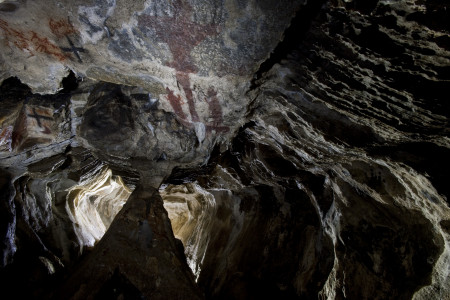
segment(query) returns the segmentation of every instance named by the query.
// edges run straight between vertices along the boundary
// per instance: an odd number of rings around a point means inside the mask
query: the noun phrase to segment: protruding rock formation
[[[99,243],[75,269],[65,282],[51,297],[58,299],[115,299],[119,298],[128,299],[140,299],[144,298],[159,299],[201,299],[202,295],[199,289],[195,286],[192,274],[188,268],[184,257],[182,244],[173,238],[172,230],[157,190],[138,187],[131,195],[129,199],[111,225],[109,230]]]

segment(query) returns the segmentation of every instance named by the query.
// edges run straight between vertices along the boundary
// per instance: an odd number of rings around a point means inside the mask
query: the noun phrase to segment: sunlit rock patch
[[[167,210],[175,237],[181,240],[185,248],[185,253],[189,265],[197,280],[200,273],[202,262],[210,240],[210,229],[215,217],[216,209],[216,204],[214,196],[196,183],[188,183],[179,185],[163,185],[160,190],[161,195],[164,201],[164,208]]]
[[[81,246],[92,246],[101,239],[111,224],[117,214],[126,202],[132,191],[125,185],[120,176],[113,176],[111,170],[107,168],[103,168],[98,175],[91,177],[89,173],[80,184],[71,188],[67,196],[66,210],[70,218],[74,224],[74,229]]]

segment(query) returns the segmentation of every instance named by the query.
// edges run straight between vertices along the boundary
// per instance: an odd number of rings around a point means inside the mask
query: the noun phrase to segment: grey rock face
[[[432,296],[438,298],[448,294],[448,280],[444,272],[448,259],[447,247],[448,237],[440,222],[448,218],[449,211],[445,198],[436,191],[429,180],[412,169],[396,162],[380,160],[367,155],[364,150],[329,142],[300,116],[297,104],[281,94],[275,94],[271,88],[270,93],[259,96],[264,105],[257,102],[254,119],[237,137],[230,151],[219,158],[215,170],[207,176],[198,179],[203,188],[214,195],[216,203],[216,219],[211,228],[205,257],[202,261],[199,283],[211,297],[238,298],[248,295],[270,295],[274,297],[314,297],[319,294],[327,298],[344,298],[411,299],[414,295],[420,299],[422,291],[439,287],[440,292]]]
[[[243,299],[266,296],[277,298],[372,299],[444,299],[449,297],[448,263],[449,259],[446,223],[449,217],[447,181],[449,171],[441,166],[449,152],[446,101],[446,71],[449,55],[446,49],[434,43],[433,35],[441,36],[442,32],[430,27],[431,33],[411,21],[412,8],[401,1],[391,5],[350,3],[347,11],[339,5],[324,10],[300,43],[293,45],[289,56],[285,57],[260,79],[254,92],[247,125],[243,126],[231,144],[229,151],[217,156],[207,174],[196,177],[199,186],[214,195],[216,221],[206,227],[200,221],[193,232],[201,232],[209,237],[186,248],[187,255],[194,249],[206,247],[206,253],[199,263],[201,270],[198,281],[209,297]],[[170,182],[179,183],[183,177],[183,172],[177,172]],[[418,42],[418,34],[425,38]]]
[[[236,124],[230,123],[229,118],[241,118],[246,102],[241,98],[249,80],[280,39],[292,16],[301,5],[302,1],[205,1],[176,0],[172,1],[142,1],[130,3],[119,1],[80,1],[72,2],[50,1],[15,3],[17,9],[3,12],[0,19],[0,33],[3,38],[2,50],[2,79],[15,75],[32,88],[34,92],[53,93],[59,90],[61,80],[71,70],[79,76],[133,86],[139,86],[160,100],[165,110],[174,112],[191,129],[201,122],[209,135],[211,131],[223,135],[234,130]]]
[[[17,298],[84,299],[88,298],[226,299],[446,299],[450,297],[449,265],[450,259],[448,164],[450,149],[447,96],[450,59],[447,4],[435,1],[276,1],[79,1],[4,1],[0,3],[0,153],[0,235],[2,239],[0,277],[6,292],[14,292]]]

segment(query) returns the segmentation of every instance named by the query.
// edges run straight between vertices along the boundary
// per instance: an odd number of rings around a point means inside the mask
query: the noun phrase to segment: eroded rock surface
[[[183,125],[196,132],[200,143],[207,137],[227,135],[233,132],[239,123],[232,121],[242,118],[248,100],[242,97],[254,73],[280,40],[285,29],[303,1],[199,1],[176,0],[172,1],[141,1],[134,3],[118,1],[80,1],[72,2],[50,1],[15,2],[13,10],[0,11],[0,34],[3,42],[0,46],[3,50],[0,60],[2,67],[1,80],[14,75],[38,93],[54,93],[61,89],[60,82],[71,70],[79,76],[95,80],[140,87],[142,94],[148,94],[151,99],[159,99],[164,110],[174,112]]]
[[[203,298],[199,289],[195,286],[192,274],[188,268],[184,257],[182,243],[173,238],[172,230],[161,198],[157,190],[138,187],[131,195],[128,201],[113,222],[105,235],[94,249],[76,268],[61,287],[51,296],[56,299],[114,299],[122,297],[128,299],[199,299]]]
[[[331,5],[321,13],[301,42],[290,44],[291,52],[257,82],[247,124],[241,128],[228,151],[218,156],[205,176],[202,172],[193,172],[200,186],[215,196],[216,217],[209,235],[206,253],[200,264],[201,271],[198,281],[210,298],[254,298],[270,295],[275,298],[374,299],[440,299],[450,297],[448,273],[449,255],[448,250],[449,236],[445,225],[449,217],[447,180],[448,174],[445,156],[449,154],[448,125],[448,111],[446,107],[447,71],[450,56],[447,49],[437,43],[435,38],[446,34],[445,28],[425,27],[411,15],[433,14],[441,6],[430,4],[420,13],[404,2],[364,4],[355,1],[344,5]],[[190,179],[178,171],[172,180],[176,184]]]
[[[175,237],[183,243],[188,264],[197,279],[201,272],[204,258],[214,230],[217,207],[216,198],[209,192],[203,189],[198,184],[188,183],[184,185],[174,185],[164,186],[159,190],[164,201],[164,207],[167,211]]]
[[[450,154],[448,91],[450,59],[448,1],[236,1],[77,1],[0,1],[0,211],[1,259],[0,278],[6,293],[21,298],[80,299],[261,299],[450,299],[450,215],[447,159]]]

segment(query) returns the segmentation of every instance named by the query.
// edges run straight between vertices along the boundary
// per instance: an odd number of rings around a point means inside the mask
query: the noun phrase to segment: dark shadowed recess
[[[28,86],[24,84],[16,77],[11,77],[4,80],[3,81],[0,86],[0,102],[6,97],[15,95],[14,96],[18,97],[23,96],[21,97],[31,94],[31,90]]]
[[[228,227],[208,228],[211,235],[198,283],[205,293],[207,299],[315,299],[323,286],[333,265],[332,247],[330,238],[323,234],[318,216],[307,193],[299,189],[296,180],[300,180],[305,185],[315,194],[321,208],[327,212],[331,204],[329,192],[324,186],[324,177],[296,168],[291,162],[280,156],[274,148],[254,140],[248,134],[248,130],[258,130],[256,123],[251,121],[240,128],[227,151],[220,153],[218,147],[214,150],[207,165],[199,168],[183,169],[179,168],[174,170],[166,182],[175,184],[196,181],[205,188],[216,185],[213,173],[218,164],[246,187],[231,189],[231,193],[241,200],[239,210],[242,214],[243,229],[236,238],[241,242],[226,253],[221,253],[230,246],[226,243],[234,231]],[[264,177],[263,171],[251,169],[252,161],[257,156],[262,160],[267,168],[275,174],[273,179],[263,180],[254,179]],[[298,265],[306,265],[310,254],[306,245],[314,245],[316,263],[312,269],[299,269]],[[218,258],[225,254],[230,260],[226,271],[218,270]],[[291,212],[289,217],[282,217],[281,203],[288,203]],[[219,205],[217,217],[232,214],[229,209]],[[293,284],[294,278],[300,278],[304,291],[298,292]],[[280,247],[279,233],[284,235],[283,246]],[[223,277],[216,277],[219,271]]]
[[[370,14],[376,7],[379,1],[380,0],[355,0],[351,1],[344,1],[346,9],[351,10],[355,10],[360,12],[363,14]],[[334,0],[330,1],[334,4],[336,4],[337,0]]]
[[[7,114],[9,108],[13,108],[16,107],[16,103],[23,101],[23,104],[51,106],[58,108],[65,104],[70,100],[70,93],[78,87],[78,80],[72,72],[67,77],[63,79],[61,85],[63,88],[60,92],[54,95],[44,95],[36,93],[32,93],[31,88],[24,84],[16,77],[11,77],[4,80],[3,81],[0,86],[0,103],[2,103],[2,111],[0,111],[0,115]],[[76,82],[76,86],[72,85]]]
[[[119,268],[116,268],[113,274],[104,284],[96,296],[99,299],[146,299],[142,295],[138,288],[130,282],[127,277],[121,274]]]
[[[340,187],[349,199],[359,199],[351,203],[352,210],[343,211],[343,218],[348,221],[341,229],[340,241],[336,250],[339,255],[343,255],[351,263],[343,264],[344,274],[352,274],[351,286],[356,288],[345,289],[346,297],[338,290],[338,299],[411,299],[412,295],[423,286],[430,284],[433,266],[443,250],[444,246],[442,236],[433,232],[431,223],[422,214],[415,211],[396,210],[380,204],[351,186],[342,182]],[[379,253],[381,259],[377,261],[372,253]],[[356,275],[362,273],[366,274],[363,276]],[[374,289],[377,293],[373,294]]]
[[[250,128],[256,125],[255,121],[250,121],[239,128],[238,133],[232,140],[232,147],[233,151],[229,150],[222,153],[220,151],[220,146],[215,146],[211,153],[207,163],[201,166],[190,168],[175,167],[170,174],[164,181],[165,184],[181,184],[191,182],[198,180],[202,183],[205,183],[205,176],[211,174],[217,164],[225,166],[230,166],[232,170],[236,173],[243,184],[247,185],[252,182],[248,176],[251,174],[247,174],[243,171],[239,157],[247,151],[252,151],[256,148],[248,139],[245,132],[245,129]]]
[[[415,21],[424,25],[434,30],[443,31],[450,31],[450,0],[419,0],[417,4],[425,5],[426,9],[425,11],[415,12],[407,16],[407,20]]]
[[[56,182],[78,182],[83,175],[92,174],[92,170],[101,169],[103,163],[92,156],[89,150],[82,148],[68,146],[65,152],[41,160],[28,166],[29,173],[13,181],[12,177],[6,170],[0,170],[0,229],[2,261],[2,266],[7,266],[0,268],[0,281],[2,285],[4,295],[14,295],[16,299],[48,299],[48,294],[62,283],[65,276],[91,251],[86,246],[81,257],[79,253],[79,246],[76,242],[77,238],[73,229],[73,225],[65,214],[65,201],[68,191],[67,189],[55,190],[55,197],[52,202],[54,218],[49,225],[38,230],[32,227],[33,225],[23,204],[30,195],[29,185],[37,178],[48,176],[56,176],[60,174]],[[117,166],[110,166],[114,175],[121,175],[125,183],[130,186],[135,185],[139,179],[138,174],[126,171]],[[27,89],[20,85],[20,81],[13,79],[9,79],[2,85],[3,89],[7,84],[11,87],[10,91],[28,94]],[[126,282],[116,276],[111,279],[125,295],[132,295],[134,290],[128,287]],[[66,249],[61,248],[59,241],[55,236],[63,232],[71,242]],[[55,273],[51,274],[43,262],[47,260],[53,265]],[[51,99],[66,98],[58,94],[41,99],[49,101],[60,101]],[[108,296],[107,284],[103,293]],[[15,239],[12,245],[10,238]],[[56,167],[58,162],[64,162]],[[60,264],[61,259],[64,265]]]
[[[396,161],[404,163],[412,167],[423,174],[427,176],[439,193],[443,194],[447,199],[447,203],[450,203],[450,187],[448,183],[448,180],[450,176],[448,160],[450,156],[450,149],[443,147],[441,147],[433,143],[421,142],[415,143],[411,142],[397,145],[375,147],[368,149],[368,153],[376,157],[388,157]]]
[[[59,92],[62,93],[69,93],[76,90],[78,88],[80,80],[81,79],[77,78],[73,71],[70,71],[68,75],[64,78],[62,80],[61,84],[63,89]]]
[[[328,0],[317,0],[315,1],[309,1],[303,6],[299,10],[291,21],[290,26],[285,30],[283,39],[272,52],[269,58],[261,64],[252,81],[252,88],[255,88],[257,79],[260,79],[263,74],[271,69],[275,64],[280,62],[283,59],[299,45],[299,43],[303,38],[310,28],[312,22],[319,12],[321,8]]]
[[[171,174],[165,179],[163,183],[168,184],[172,184],[177,185],[190,182],[194,182],[199,179],[199,177],[208,175],[212,172],[214,168],[217,164],[218,160],[221,155],[219,146],[215,146],[211,153],[208,161],[206,164],[196,167],[189,168],[175,167],[172,170]]]

